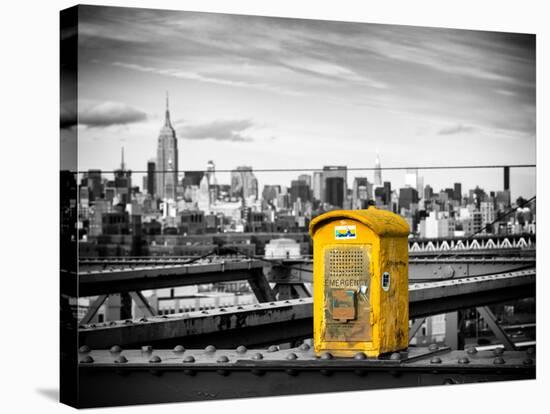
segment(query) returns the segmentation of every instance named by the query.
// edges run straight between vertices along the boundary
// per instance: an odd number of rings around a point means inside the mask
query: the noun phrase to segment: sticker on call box
[[[335,226],[335,239],[355,239],[356,237],[356,226],[354,225],[348,225],[346,226]]]

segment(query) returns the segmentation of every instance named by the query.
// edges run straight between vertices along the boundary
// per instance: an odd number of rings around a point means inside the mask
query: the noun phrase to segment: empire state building
[[[166,104],[165,121],[158,138],[157,157],[156,164],[157,176],[156,181],[157,197],[163,199],[176,199],[176,192],[178,172],[178,157],[177,140],[175,132],[171,124],[170,119],[168,93],[166,99]]]

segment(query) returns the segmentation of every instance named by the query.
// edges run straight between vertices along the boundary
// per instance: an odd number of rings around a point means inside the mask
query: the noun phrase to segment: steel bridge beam
[[[79,264],[80,268],[93,269],[104,269],[108,267],[119,266],[128,266],[147,265],[151,266],[184,264],[190,260],[198,258],[200,256],[108,256],[104,257],[83,257],[79,258]],[[503,248],[499,249],[461,250],[425,251],[414,251],[409,253],[409,258],[438,256],[441,257],[484,257],[488,258],[497,257],[534,257],[536,254],[536,248]],[[228,256],[218,256],[214,255],[209,257],[212,261],[220,261],[228,258]],[[305,255],[301,257],[304,262],[311,262],[312,256]],[[237,255],[229,257],[232,259],[236,258],[247,259],[248,256]]]
[[[252,260],[233,261],[203,264],[176,265],[164,266],[149,266],[103,270],[82,271],[77,274],[72,272],[62,272],[62,281],[78,278],[78,292],[74,290],[64,293],[79,297],[94,296],[105,294],[121,293],[181,286],[204,284],[227,281],[252,280],[259,289],[265,289],[266,283],[258,282],[263,265],[262,261]],[[67,285],[76,285],[76,283],[67,283]],[[270,294],[264,292],[264,297]],[[62,287],[66,285],[62,282]]]
[[[498,323],[495,316],[491,310],[486,306],[476,307],[477,313],[483,318],[497,338],[503,344],[505,349],[510,350],[515,350],[515,345],[513,342],[503,329]]]
[[[306,337],[312,333],[312,298],[306,298],[242,306],[236,306],[179,314],[159,316],[151,318],[142,318],[138,320],[116,321],[101,324],[81,325],[79,332],[80,343],[85,344],[93,348],[107,348],[116,344],[121,346],[153,344],[166,347],[181,344],[190,347],[214,343],[218,346],[233,346],[237,337],[245,345],[259,345],[288,342]]]
[[[494,257],[490,258],[480,257],[462,257],[458,256],[451,258],[431,258],[409,257],[409,281],[414,282],[415,280],[456,278],[478,276],[506,272],[536,266],[536,257]],[[267,270],[268,280],[273,283],[313,283],[313,267],[311,261],[287,260],[279,264],[273,264]]]
[[[416,318],[449,312],[462,309],[505,302],[505,301],[535,296],[536,270],[534,269],[484,276],[472,277],[453,280],[420,283],[409,285],[410,318]]]
[[[244,306],[235,306],[205,311],[199,311],[138,320],[116,321],[100,324],[82,325],[79,330],[80,343],[95,348],[107,348],[116,344],[122,346],[148,344],[170,344],[180,343],[186,346],[203,346],[207,343],[214,343],[220,346],[235,346],[237,340],[246,345],[257,345],[276,342],[280,343],[311,337],[313,324],[313,298],[308,298],[297,299]],[[504,302],[508,300],[534,296],[535,292],[535,270],[439,282],[428,282],[410,286],[409,297],[409,317],[413,319],[444,313],[466,308]]]
[[[148,348],[134,350],[90,351],[84,348],[79,355],[78,377],[79,381],[79,408],[120,405],[236,398],[377,389],[433,385],[443,385],[492,381],[534,379],[536,374],[536,362],[534,350],[527,352],[505,352],[483,351],[473,354],[462,351],[450,351],[446,348],[412,348],[406,353],[399,353],[400,359],[376,359],[356,358],[336,359],[327,354],[321,358],[316,358],[309,347],[305,344],[298,348],[282,350],[276,348],[249,350],[245,348],[217,350],[210,348],[202,350],[177,348],[173,350],[155,350]]]

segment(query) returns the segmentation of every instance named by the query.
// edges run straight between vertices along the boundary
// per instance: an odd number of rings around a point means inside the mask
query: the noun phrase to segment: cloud
[[[61,102],[60,117],[60,125],[61,129],[69,129],[76,125],[77,119],[77,114],[76,110],[77,104],[75,100],[66,100]]]
[[[509,90],[502,89],[498,89],[494,91],[501,95],[513,97],[518,95],[514,92]]]
[[[101,128],[116,125],[123,125],[140,122],[147,119],[146,113],[122,103],[116,102],[105,102],[85,107],[79,114],[78,121],[79,125],[85,126],[91,128]]]
[[[249,142],[254,140],[251,137],[241,134],[254,125],[250,120],[217,120],[209,123],[190,125],[178,129],[178,133],[182,138],[195,140],[210,139],[221,141],[244,142]]]
[[[238,80],[227,79],[220,76],[214,76],[204,75],[195,71],[189,71],[172,68],[162,69],[149,66],[145,66],[137,64],[120,62],[112,62],[113,66],[116,66],[137,71],[153,73],[159,75],[168,76],[180,79],[216,84],[226,86],[251,88],[288,95],[293,96],[301,96],[304,94],[288,88],[263,82],[261,83]]]
[[[286,62],[281,61],[280,64],[284,65],[292,70],[304,72],[310,75],[318,76],[331,79],[336,79],[347,82],[362,83],[368,86],[381,89],[389,87],[383,83],[362,75],[347,67],[333,63],[327,60],[316,59],[300,57]]]
[[[464,133],[470,133],[476,130],[475,129],[475,128],[470,126],[466,126],[462,124],[458,124],[453,126],[443,128],[438,131],[438,135],[452,135]]]

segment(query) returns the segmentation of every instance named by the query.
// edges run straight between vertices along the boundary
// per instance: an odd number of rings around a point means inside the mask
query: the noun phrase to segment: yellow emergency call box
[[[325,213],[311,220],[309,231],[313,240],[314,256],[314,349],[316,354],[328,352],[335,356],[351,357],[361,351],[370,357],[377,357],[381,354],[406,349],[408,345],[409,302],[408,297],[408,245],[409,225],[403,218],[396,214],[373,207],[363,210],[336,210]]]

